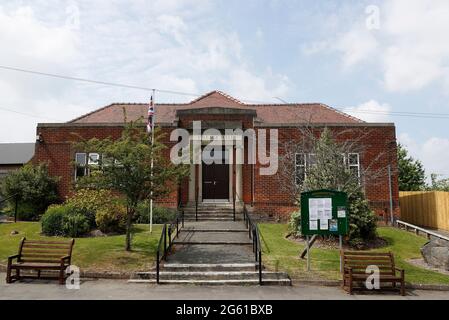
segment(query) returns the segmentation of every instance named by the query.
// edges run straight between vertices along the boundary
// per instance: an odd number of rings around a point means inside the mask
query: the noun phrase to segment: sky
[[[188,102],[198,95],[214,90],[221,90],[243,101],[254,102],[322,102],[370,122],[395,122],[398,141],[407,147],[412,156],[422,161],[428,174],[437,172],[443,178],[449,178],[449,15],[449,0],[330,1],[257,0],[237,1],[176,0],[130,1],[106,0],[87,1],[61,0],[3,0],[0,4],[0,66],[10,67],[102,81],[187,93],[188,95],[157,92],[155,102]],[[0,68],[0,142],[31,142],[35,140],[37,122],[64,122],[114,102],[148,102],[151,92],[40,76]],[[404,116],[404,112],[419,114],[414,116]]]

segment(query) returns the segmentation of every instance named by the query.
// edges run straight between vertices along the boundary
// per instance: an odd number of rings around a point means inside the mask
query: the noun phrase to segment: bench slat
[[[25,242],[23,246],[23,248],[34,248],[51,249],[64,249],[69,250],[71,246],[68,245],[66,246],[59,245],[49,246],[45,244],[29,244]]]

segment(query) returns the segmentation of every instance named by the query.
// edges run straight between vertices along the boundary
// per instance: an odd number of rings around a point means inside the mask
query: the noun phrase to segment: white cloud
[[[390,119],[389,113],[391,110],[391,106],[386,103],[380,103],[375,100],[370,100],[363,103],[356,107],[347,108],[343,111],[355,117],[363,120],[369,122],[378,122],[382,123],[387,122],[391,122],[391,117]]]
[[[374,36],[365,28],[356,28],[342,35],[337,41],[334,47],[342,53],[342,57],[344,67],[350,67],[373,56],[376,52],[378,44]]]
[[[412,157],[421,161],[426,171],[427,179],[433,173],[449,175],[449,162],[446,160],[449,159],[449,139],[440,137],[431,137],[421,143],[416,142],[408,133],[401,133],[398,137],[399,142],[406,147]]]
[[[0,42],[9,44],[0,50],[0,61],[5,65],[90,79],[199,94],[215,89],[220,89],[241,99],[271,99],[276,95],[286,95],[291,85],[285,75],[273,73],[268,66],[265,70],[255,70],[251,60],[245,56],[245,49],[235,29],[213,17],[214,4],[204,0],[162,0],[150,1],[138,0],[125,3],[121,1],[67,1],[70,11],[57,0],[35,1],[18,0],[0,4]],[[1,107],[38,116],[32,117],[0,110],[0,142],[33,141],[37,122],[65,121],[113,102],[142,102],[148,100],[150,92],[76,82],[0,70],[0,91],[9,93],[2,96]],[[156,100],[165,102],[190,100],[194,97],[158,93]],[[74,29],[70,14],[79,11],[79,24]]]
[[[428,85],[440,82],[444,91],[449,92],[449,86],[444,84],[449,82],[449,44],[447,37],[449,30],[449,0],[385,0],[380,6],[380,28],[369,30],[365,22],[368,17],[362,9],[356,13],[352,12],[353,16],[340,18],[343,22],[337,25],[340,31],[334,36],[305,46],[305,53],[324,52],[328,50],[333,50],[341,53],[341,63],[346,68],[366,63],[375,63],[381,71],[384,87],[390,92],[407,92],[421,89]],[[346,25],[345,29],[342,25]]]

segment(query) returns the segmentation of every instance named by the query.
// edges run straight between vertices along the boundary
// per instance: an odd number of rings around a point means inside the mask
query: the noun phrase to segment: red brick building
[[[302,104],[247,104],[218,91],[213,91],[187,103],[173,104],[157,103],[155,110],[156,125],[166,132],[164,143],[168,146],[167,157],[171,146],[177,143],[169,140],[171,132],[177,128],[184,128],[192,132],[192,121],[201,121],[202,129],[214,128],[222,131],[226,129],[254,129],[258,138],[262,129],[277,129],[280,153],[285,152],[282,146],[292,143],[301,142],[301,126],[320,130],[326,127],[338,134],[338,139],[356,139],[360,132],[365,132],[361,142],[364,146],[363,152],[345,155],[349,165],[360,173],[367,165],[386,172],[388,165],[392,168],[391,189],[395,214],[399,215],[395,126],[390,123],[367,123],[320,103]],[[196,194],[200,203],[219,202],[231,202],[234,194],[238,204],[252,207],[255,212],[276,216],[286,214],[296,209],[289,195],[281,187],[282,182],[277,174],[271,175],[261,175],[260,170],[263,166],[258,159],[255,164],[248,164],[247,142],[244,149],[236,147],[234,143],[223,150],[223,157],[232,159],[243,156],[245,160],[243,164],[231,164],[213,165],[201,164],[191,165],[190,177],[166,199],[159,199],[159,204],[176,207],[180,199],[185,206],[194,203]],[[73,149],[73,142],[79,139],[119,137],[124,125],[124,109],[128,119],[133,120],[146,116],[148,105],[131,103],[127,104],[115,103],[102,108],[66,123],[39,123],[37,129],[37,134],[40,138],[36,145],[34,162],[49,162],[50,174],[61,177],[59,191],[62,198],[70,194],[73,184],[77,177],[88,174],[88,169],[84,165],[90,161],[95,162],[99,155],[93,154],[88,155]],[[362,181],[368,198],[373,209],[380,215],[388,216],[390,202],[390,181],[386,174],[375,183]],[[299,154],[295,159],[303,158],[304,162],[287,164],[279,162],[279,166],[293,165],[296,170],[305,170],[308,154]]]

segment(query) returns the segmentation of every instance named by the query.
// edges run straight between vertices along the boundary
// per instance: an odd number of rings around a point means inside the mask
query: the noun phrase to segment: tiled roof
[[[161,103],[156,103],[155,108],[156,123],[172,123],[176,117],[176,110],[181,110],[206,107],[221,107],[256,110],[257,114],[257,120],[263,123],[275,124],[315,123],[361,123],[363,121],[323,104],[319,103],[289,104],[252,104],[244,103],[220,91],[212,91],[188,103],[179,103],[173,104]],[[141,117],[146,117],[148,107],[148,103],[114,103],[70,121],[72,123],[120,123],[124,122],[124,109],[128,120],[135,120]]]

